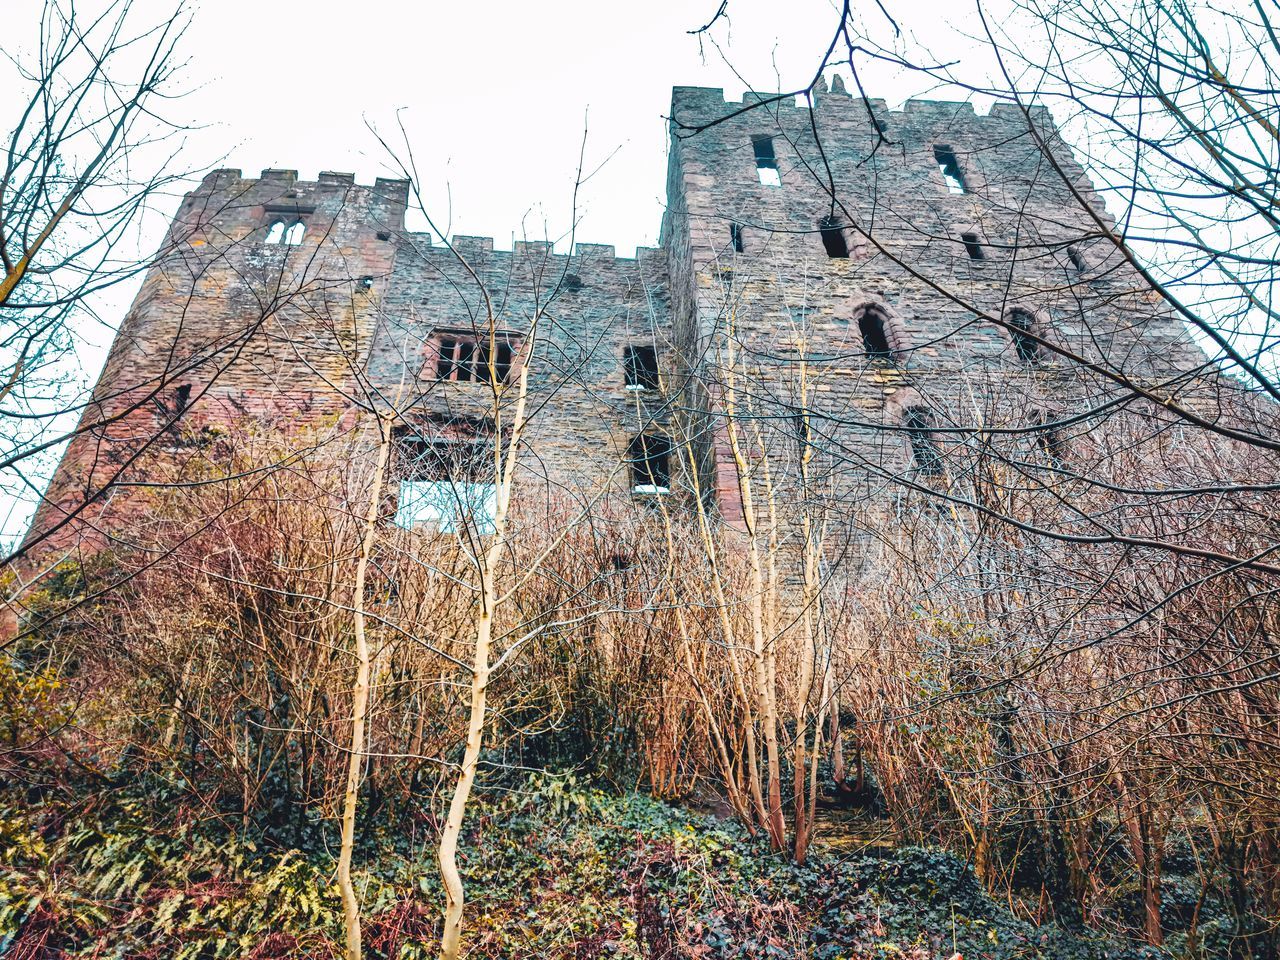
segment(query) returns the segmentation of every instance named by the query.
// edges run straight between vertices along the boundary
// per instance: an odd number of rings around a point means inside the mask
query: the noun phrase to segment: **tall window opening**
[[[471,532],[477,535],[492,535],[496,530],[496,487],[491,478],[492,464],[479,437],[463,438],[426,438],[414,435],[402,435],[397,442],[397,471],[400,476],[395,524],[407,529],[428,525],[443,533]]]
[[[305,232],[305,222],[298,220],[288,227],[284,234],[283,242],[287,245],[301,245]]]
[[[975,233],[966,232],[961,234],[961,240],[970,258],[974,260],[981,260],[985,259],[985,253],[979,236]]]
[[[877,310],[869,309],[863,311],[858,322],[864,348],[868,358],[881,361],[891,361],[893,358],[886,328],[885,319]]]
[[[175,393],[175,413],[179,415],[185,412],[190,402],[191,384],[182,384],[177,387]]]
[[[1041,358],[1041,346],[1032,335],[1034,327],[1034,319],[1030,313],[1021,309],[1014,309],[1008,316],[1008,330],[1018,357],[1023,363],[1030,364],[1036,363]]]
[[[267,244],[278,244],[283,242],[285,231],[285,223],[280,220],[276,220],[269,225],[264,241]]]
[[[934,153],[935,159],[949,192],[953,194],[967,194],[968,190],[959,162],[953,149],[945,146],[934,146]]]
[[[772,136],[759,136],[752,138],[753,147],[757,172],[760,183],[769,186],[780,186],[780,174]]]
[[[731,242],[733,250],[738,253],[745,253],[745,246],[743,226],[735,222],[730,225]]]
[[[625,386],[629,390],[656,390],[659,385],[659,376],[656,347],[644,345],[633,345],[625,347],[624,360]]]
[[[819,221],[819,228],[823,244],[829,258],[840,259],[847,259],[849,255],[848,245],[839,219],[833,216],[828,216]]]
[[[670,492],[670,461],[672,446],[670,439],[663,434],[640,434],[633,438],[628,447],[627,458],[631,468],[632,491],[639,494],[664,494]]]
[[[904,421],[912,449],[914,466],[922,475],[932,477],[942,476],[943,472],[943,463],[941,454],[934,437],[929,413],[925,408],[913,407],[906,411]]]
[[[1067,248],[1067,254],[1074,271],[1078,275],[1084,275],[1087,271],[1087,264],[1079,248],[1073,245]]]

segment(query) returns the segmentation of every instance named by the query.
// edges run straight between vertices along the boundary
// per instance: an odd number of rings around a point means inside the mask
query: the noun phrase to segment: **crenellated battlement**
[[[1016,103],[998,102],[985,114],[977,113],[972,102],[917,99],[906,100],[901,109],[890,109],[885,99],[855,97],[845,87],[842,79],[837,73],[828,88],[825,79],[816,84],[811,93],[814,106],[821,111],[848,111],[850,115],[865,120],[869,112],[892,125],[896,117],[900,123],[964,118],[967,123],[989,121],[1005,130],[1010,121],[1025,122],[1024,108]],[[673,88],[671,115],[677,121],[689,122],[690,117],[682,116],[682,111],[701,121],[727,116],[757,104],[767,104],[761,108],[777,112],[779,117],[800,116],[809,111],[809,105],[791,97],[778,98],[777,92],[747,91],[737,100],[726,97],[723,88],[678,86]],[[1052,125],[1052,116],[1044,104],[1033,104],[1025,108],[1036,123]],[[753,110],[742,117],[751,117]]]

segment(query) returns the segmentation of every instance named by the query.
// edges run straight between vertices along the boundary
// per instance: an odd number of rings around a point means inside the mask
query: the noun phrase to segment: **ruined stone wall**
[[[736,350],[736,398],[752,450],[768,447],[785,460],[787,444],[796,447],[795,413],[809,410],[815,443],[831,454],[825,468],[843,474],[836,493],[857,502],[893,495],[896,479],[916,479],[902,416],[909,407],[923,407],[936,427],[980,424],[1024,429],[1042,417],[1052,422],[1119,394],[1115,381],[1044,353],[1034,364],[1019,358],[1011,333],[981,315],[1003,318],[1019,307],[1035,318],[1033,331],[1090,361],[1103,357],[1140,385],[1166,389],[1165,377],[1204,362],[1180,321],[1106,242],[1072,188],[1106,224],[1107,213],[1042,108],[1026,114],[1005,104],[980,117],[969,104],[911,101],[902,112],[849,96],[840,87],[816,90],[814,110],[786,101],[738,114],[753,98],[727,103],[719,89],[675,88],[671,170],[679,171],[663,236],[687,241],[695,304],[680,321],[682,355],[707,358],[701,369],[721,421],[709,437],[711,470],[726,519],[740,518],[736,477],[723,427],[728,349]],[[885,315],[894,357],[889,364],[868,357],[856,320],[868,306]],[[771,136],[781,184],[759,182],[753,139]],[[840,220],[849,258],[829,258],[819,226],[830,215]],[[968,192],[953,194],[939,169],[935,147],[954,152]],[[962,235],[976,237],[984,258],[972,260]],[[798,383],[803,360],[809,397],[802,403]],[[742,251],[734,249],[733,224],[739,225]]]
[[[662,373],[671,370],[670,293],[663,251],[640,247],[634,259],[617,258],[611,246],[578,244],[572,255],[556,255],[547,243],[517,242],[513,251],[495,251],[489,238],[454,237],[451,247],[433,246],[425,234],[405,236],[388,293],[381,303],[381,320],[368,360],[370,378],[388,405],[407,411],[405,418],[428,436],[451,420],[488,420],[505,430],[514,416],[516,371],[498,395],[488,382],[439,380],[435,345],[444,332],[488,339],[491,327],[500,339],[511,337],[528,364],[528,428],[518,478],[523,499],[565,497],[582,504],[605,488],[625,496],[631,487],[626,452],[632,437],[645,430],[663,430],[671,415],[664,390],[627,391],[622,363],[627,346],[654,346]],[[527,340],[537,324],[532,351]]]
[[[293,171],[265,171],[257,180],[218,170],[185,198],[165,244],[124,321],[82,424],[89,428],[71,444],[32,529],[37,535],[57,526],[69,508],[134,475],[133,459],[167,445],[173,433],[235,419],[342,427],[358,406],[396,406],[422,432],[451,420],[509,420],[512,390],[438,379],[432,349],[441,331],[498,331],[517,340],[541,319],[530,367],[530,423],[520,483],[581,501],[603,488],[629,498],[628,445],[639,432],[666,431],[693,446],[702,493],[734,525],[743,517],[725,426],[731,356],[745,456],[757,463],[765,450],[784,472],[799,459],[797,414],[805,413],[830,500],[890,503],[917,474],[903,422],[906,410],[920,406],[939,430],[959,424],[1021,430],[1106,404],[1124,387],[1087,364],[1104,356],[1119,378],[1182,396],[1203,382],[1167,378],[1204,360],[1173,313],[1097,233],[1107,214],[1044,111],[998,107],[981,117],[967,104],[910,102],[902,112],[850,97],[838,88],[816,90],[813,110],[784,101],[744,113],[719,90],[677,87],[661,248],[618,259],[610,246],[580,245],[566,257],[537,242],[498,252],[487,239],[457,237],[451,250],[404,228],[407,183],[385,179],[364,187],[340,173],[300,182]],[[1084,359],[1084,364],[1020,358],[1010,332],[991,320],[1025,309],[1037,333]],[[663,389],[628,392],[623,382],[622,351],[636,343],[657,348]],[[870,307],[884,316],[892,359],[868,357],[857,318]],[[753,138],[771,136],[780,184],[759,182]],[[953,194],[939,170],[935,147],[953,152],[968,190]],[[837,217],[849,257],[828,257],[819,223]],[[271,223],[305,223],[300,245],[265,243]],[[982,259],[971,259],[964,234],[981,246]]]
[[[398,233],[403,227],[407,182],[380,179],[372,186],[357,185],[350,174],[323,173],[316,182],[299,181],[294,170],[267,170],[257,179],[244,179],[238,170],[218,170],[184,199],[164,244],[119,329],[97,385],[27,536],[29,545],[49,534],[50,543],[72,542],[89,530],[96,541],[110,535],[112,513],[127,508],[126,484],[147,479],[136,466],[155,454],[191,455],[176,433],[237,420],[278,421],[292,426],[337,418],[347,406],[345,394],[370,339],[380,290],[391,273]],[[275,222],[305,224],[300,244],[266,243],[269,228]],[[73,522],[69,517],[88,501],[92,504]]]

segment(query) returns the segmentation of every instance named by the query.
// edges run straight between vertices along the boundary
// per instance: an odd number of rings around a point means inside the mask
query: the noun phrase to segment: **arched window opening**
[[[881,361],[892,361],[893,356],[889,340],[884,316],[877,310],[869,309],[862,312],[858,322],[863,344],[866,354],[869,359]]]
[[[285,231],[285,223],[279,219],[270,224],[264,242],[267,244],[278,244],[283,242]]]
[[[1088,268],[1087,262],[1078,247],[1074,246],[1067,247],[1067,254],[1074,271],[1077,275],[1082,276],[1087,272]]]
[[[284,235],[284,243],[287,245],[297,245],[301,244],[306,229],[303,221],[298,220],[288,227]]]
[[[1041,356],[1041,345],[1033,338],[1034,318],[1026,310],[1014,310],[1009,315],[1008,320],[1010,336],[1012,340],[1018,357],[1023,363],[1032,364],[1037,363]]]
[[[943,475],[943,462],[941,453],[934,438],[930,415],[927,409],[920,407],[914,407],[906,409],[904,423],[912,449],[914,466],[922,476],[938,477]]]

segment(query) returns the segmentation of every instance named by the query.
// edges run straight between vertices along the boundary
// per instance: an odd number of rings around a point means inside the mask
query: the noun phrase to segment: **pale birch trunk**
[[[351,879],[351,867],[360,781],[364,757],[366,714],[369,698],[370,674],[370,655],[365,631],[364,608],[366,575],[375,537],[379,510],[390,445],[390,425],[388,420],[379,416],[379,444],[374,477],[365,519],[361,548],[356,567],[353,594],[353,627],[357,670],[352,692],[352,719],[347,782],[343,808],[340,854],[338,862],[338,883],[343,904],[347,960],[360,960],[362,955],[360,907]]]

